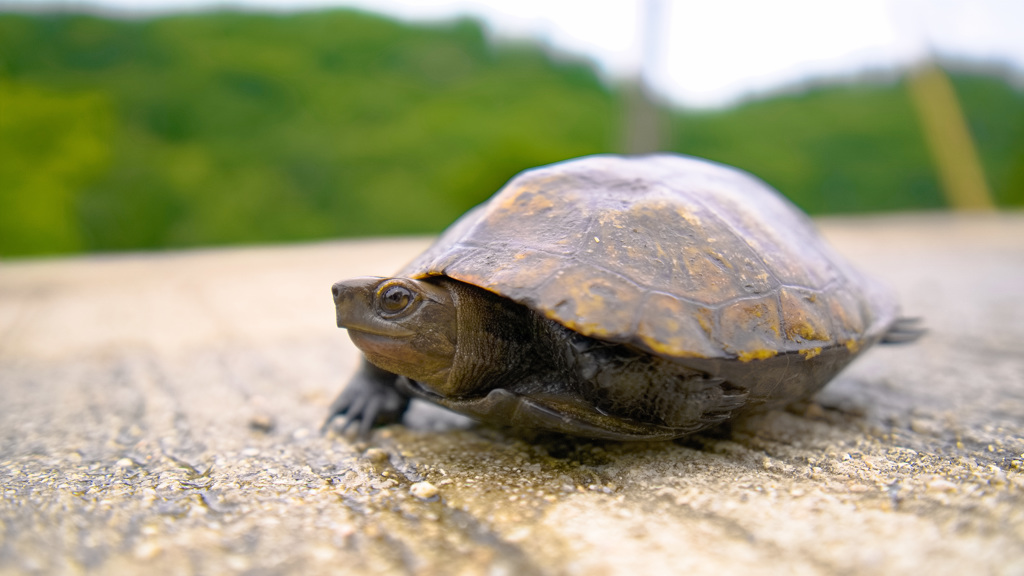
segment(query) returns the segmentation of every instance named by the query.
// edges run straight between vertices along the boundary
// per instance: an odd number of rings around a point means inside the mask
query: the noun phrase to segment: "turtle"
[[[337,323],[364,354],[363,364],[331,406],[325,428],[340,417],[364,437],[376,426],[400,422],[411,398],[424,399],[491,425],[608,440],[666,440],[685,436],[753,411],[781,407],[808,398],[872,343],[913,340],[919,333],[912,321],[900,317],[893,292],[857,270],[826,244],[807,215],[765,182],[740,169],[695,157],[665,153],[641,156],[593,155],[522,171],[485,202],[458,218],[429,248],[392,277],[358,277],[332,285]]]

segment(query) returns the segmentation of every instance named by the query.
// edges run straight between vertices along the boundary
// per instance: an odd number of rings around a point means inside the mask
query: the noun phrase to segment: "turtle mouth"
[[[357,329],[348,329],[350,340],[361,350],[365,353],[375,354],[383,354],[389,356],[393,356],[400,353],[405,346],[405,339],[412,335],[412,333],[405,334],[399,333],[387,333],[387,334]]]
[[[355,336],[380,339],[400,339],[412,337],[417,333],[414,331],[400,328],[396,326],[390,326],[386,329],[378,330],[374,330],[364,326],[352,327],[344,325],[338,326],[347,330],[351,337],[355,338]]]

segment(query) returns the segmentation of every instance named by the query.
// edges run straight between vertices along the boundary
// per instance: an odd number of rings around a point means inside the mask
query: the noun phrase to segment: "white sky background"
[[[651,0],[656,16],[646,28],[659,47],[643,67],[641,33],[645,0],[339,0],[92,0],[87,2],[6,0],[0,6],[87,6],[143,14],[230,7],[285,11],[340,6],[353,7],[413,22],[443,20],[467,15],[482,21],[492,37],[537,40],[561,52],[589,57],[607,78],[621,78],[641,71],[658,93],[677,104],[692,107],[719,107],[747,95],[815,78],[853,75],[865,71],[891,71],[923,57],[929,49],[945,56],[1005,65],[1024,77],[1024,0]]]

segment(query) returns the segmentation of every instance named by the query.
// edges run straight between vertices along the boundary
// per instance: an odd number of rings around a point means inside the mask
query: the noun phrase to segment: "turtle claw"
[[[352,428],[356,428],[357,438],[366,440],[374,427],[400,422],[409,404],[409,398],[398,391],[394,385],[395,375],[367,364],[353,378],[343,391],[332,403],[327,417],[321,428],[321,434],[333,429],[343,435]],[[339,418],[343,419],[340,425],[334,424]]]

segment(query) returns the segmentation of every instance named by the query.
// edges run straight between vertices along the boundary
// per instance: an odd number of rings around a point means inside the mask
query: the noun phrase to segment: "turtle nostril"
[[[341,288],[337,282],[336,284],[332,285],[332,295],[335,302],[336,303],[341,293]]]

